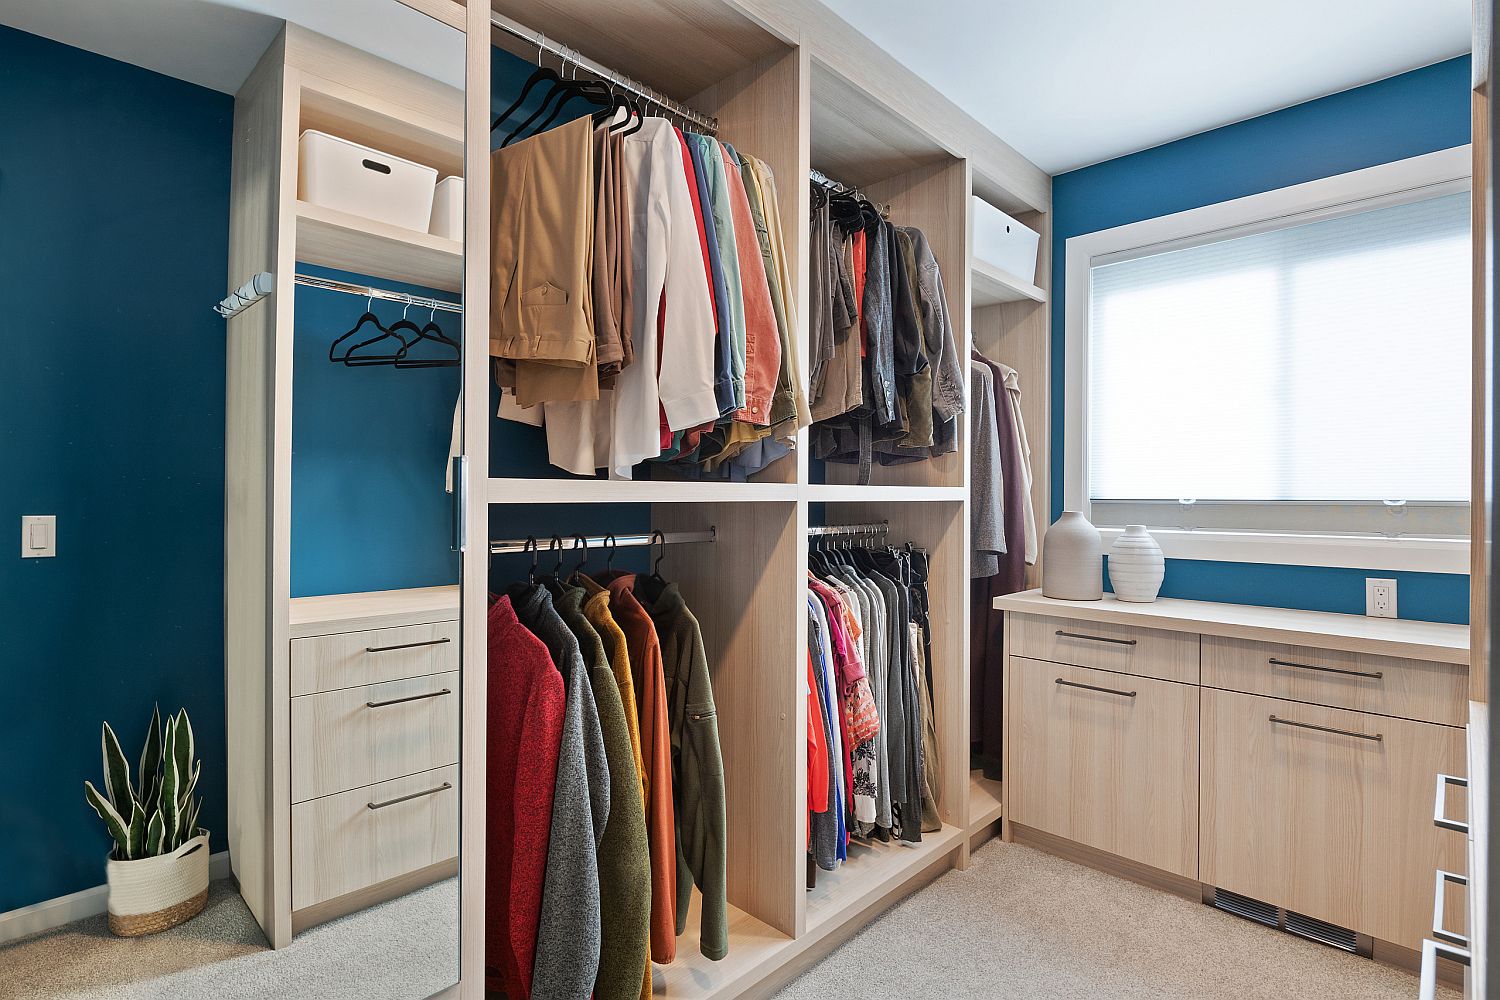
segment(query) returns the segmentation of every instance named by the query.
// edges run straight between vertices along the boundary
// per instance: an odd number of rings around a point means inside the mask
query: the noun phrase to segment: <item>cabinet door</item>
[[[1194,686],[1017,657],[1011,657],[1009,802],[1013,821],[1176,874],[1197,878],[1198,738],[1198,689]]]
[[[1435,868],[1464,872],[1464,837],[1435,827],[1431,816],[1436,773],[1464,773],[1464,732],[1460,729],[1203,688],[1202,722],[1201,881],[1417,950],[1431,931]]]

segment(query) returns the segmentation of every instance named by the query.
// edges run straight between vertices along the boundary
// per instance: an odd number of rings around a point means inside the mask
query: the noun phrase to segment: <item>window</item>
[[[1339,536],[1380,540],[1460,540],[1467,536],[1470,464],[1470,209],[1466,178],[1467,150],[1421,157],[1069,241],[1069,507],[1081,502],[1100,527],[1138,523],[1200,535],[1234,533],[1236,559],[1262,534]],[[1258,553],[1254,561],[1299,561]],[[1359,566],[1343,552],[1332,561]]]

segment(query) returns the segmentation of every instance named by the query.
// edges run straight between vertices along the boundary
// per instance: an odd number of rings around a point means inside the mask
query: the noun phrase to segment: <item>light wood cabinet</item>
[[[1431,933],[1433,867],[1464,871],[1464,837],[1433,826],[1432,805],[1435,773],[1463,773],[1465,747],[1462,729],[1207,689],[1202,692],[1201,879],[1205,882],[1414,949]]]
[[[1011,821],[1030,826],[1179,875],[1198,877],[1198,689],[1190,685],[1014,657],[1010,659],[1011,716],[1017,727],[1010,737],[1011,754],[1007,782]]]
[[[1169,631],[1131,627],[1075,619],[1029,616],[1015,616],[1010,632],[1011,654],[1035,659],[1128,673],[1196,684],[1199,679],[1199,641],[1197,635]]]
[[[459,665],[458,621],[442,621],[431,623],[291,639],[291,695],[298,696],[457,670]]]

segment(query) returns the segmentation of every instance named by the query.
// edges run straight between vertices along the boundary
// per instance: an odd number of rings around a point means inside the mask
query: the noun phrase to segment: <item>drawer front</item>
[[[387,681],[442,673],[459,669],[458,621],[449,621],[295,639],[291,640],[291,693],[294,697],[319,692],[337,690]]]
[[[1179,875],[1198,877],[1198,689],[1187,685],[1013,657],[1010,661],[1007,789],[1013,821]]]
[[[457,857],[459,802],[457,765],[450,766],[292,805],[292,908],[299,910]]]
[[[1060,618],[1010,613],[1008,617],[1011,655],[1196,684],[1199,679],[1199,638],[1198,634],[1130,627]]]
[[[1433,822],[1434,773],[1453,773],[1464,766],[1464,734],[1460,729],[1204,688],[1202,692],[1201,881],[1416,950],[1432,931],[1434,868],[1463,872],[1465,840],[1462,834],[1438,829]]]
[[[294,698],[291,705],[291,761],[293,802],[300,802],[455,763],[459,754],[459,673],[450,673]]]
[[[1211,636],[1202,637],[1202,685],[1331,707],[1456,726],[1464,725],[1467,709],[1467,667],[1461,665]]]

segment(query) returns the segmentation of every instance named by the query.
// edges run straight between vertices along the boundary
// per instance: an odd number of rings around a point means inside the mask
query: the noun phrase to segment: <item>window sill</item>
[[[1471,569],[1468,539],[1334,535],[1166,529],[1148,528],[1167,558],[1234,562],[1443,573],[1467,575]],[[1124,528],[1100,527],[1106,553]]]

